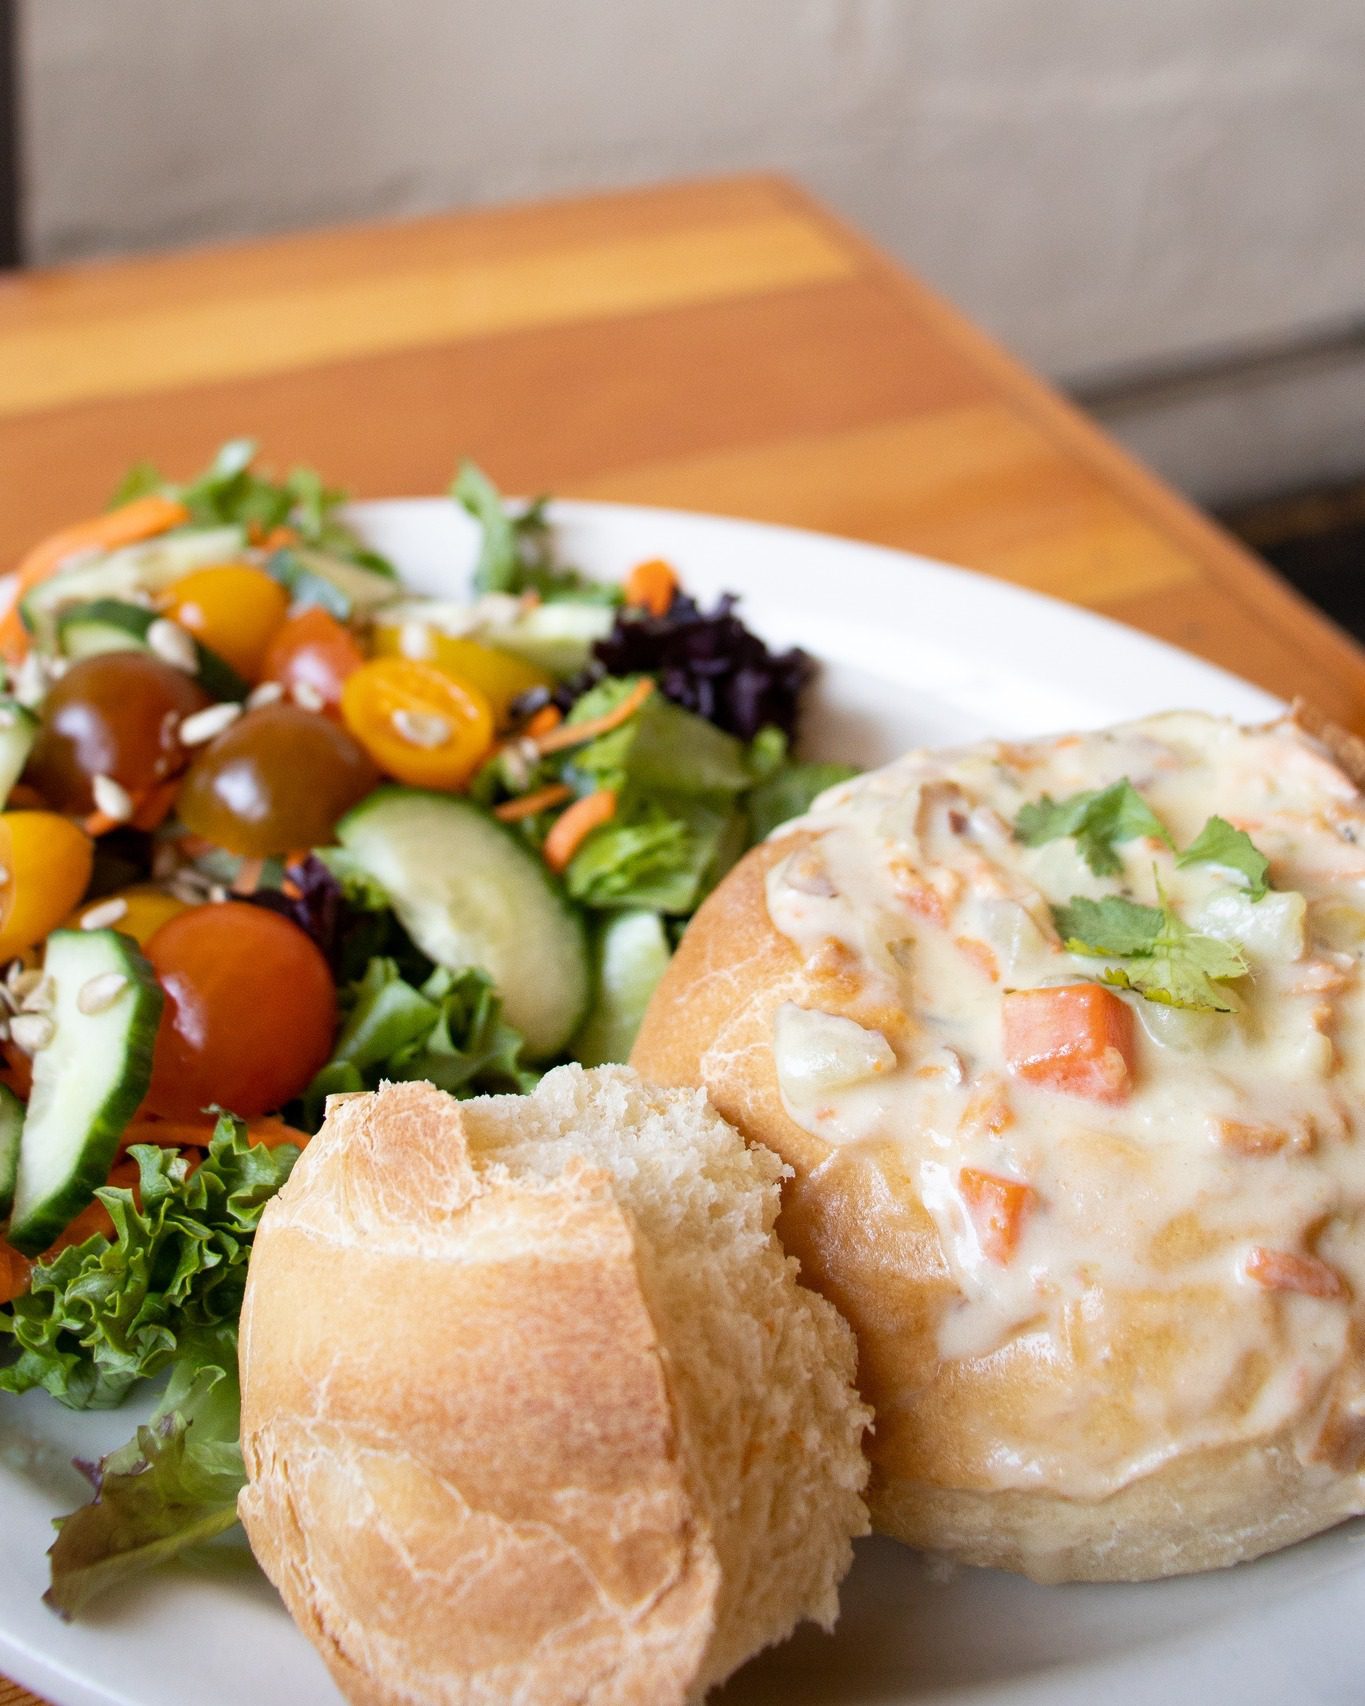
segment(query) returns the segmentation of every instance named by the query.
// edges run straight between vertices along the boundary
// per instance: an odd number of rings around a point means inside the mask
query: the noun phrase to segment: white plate
[[[956,1706],[1164,1706],[1172,1700],[1237,1701],[1237,1706],[1360,1705],[1365,1689],[1358,1625],[1365,1608],[1361,1523],[1256,1564],[1211,1576],[1144,1586],[1042,1588],[1002,1574],[969,1570],[948,1577],[892,1542],[865,1541],[843,1595],[843,1619],[833,1639],[808,1630],[747,1668],[724,1693],[725,1706],[892,1706],[952,1700]],[[900,553],[782,529],[647,509],[563,503],[554,513],[568,557],[596,575],[617,578],[643,557],[664,555],[704,600],[728,589],[743,594],[743,615],[772,643],[806,645],[825,666],[808,725],[808,751],[875,764],[913,745],[1090,726],[1175,705],[1258,718],[1276,709],[1260,690],[1157,642],[1059,603]],[[130,1413],[73,1416],[38,1395],[0,1402],[0,1669],[64,1706],[301,1706],[337,1699],[324,1669],[239,1546],[223,1546],[203,1562],[146,1580],[78,1625],[64,1626],[41,1606],[49,1517],[82,1495],[70,1455],[96,1456],[130,1432]],[[473,527],[445,501],[408,501],[359,506],[355,516],[416,589],[449,594],[465,587],[474,541]]]

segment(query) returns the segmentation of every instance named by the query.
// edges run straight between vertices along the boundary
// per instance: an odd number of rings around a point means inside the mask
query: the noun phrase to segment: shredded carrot
[[[81,826],[89,836],[96,839],[122,826],[122,821],[100,810],[95,810],[83,818]]]
[[[493,809],[493,815],[504,822],[516,822],[557,805],[571,796],[572,790],[566,783],[555,783],[520,797],[503,803]]]
[[[286,876],[281,880],[280,891],[288,898],[292,900],[298,900],[302,898],[303,891],[298,883]]]
[[[639,563],[629,574],[624,585],[625,600],[628,605],[642,608],[655,618],[666,615],[678,590],[678,578],[671,566],[663,559],[652,559]]]
[[[265,551],[272,551],[299,544],[299,536],[296,530],[286,525],[279,525],[266,532],[259,522],[251,522],[248,527],[248,539],[251,544]]]
[[[530,718],[525,727],[524,734],[529,737],[535,739],[548,733],[563,722],[563,715],[558,706],[551,704],[543,706]]]
[[[613,710],[601,716],[578,723],[566,722],[538,739],[536,744],[541,754],[548,754],[586,743],[621,726],[639,711],[654,691],[654,681],[643,677],[621,700]]]
[[[189,520],[189,512],[184,503],[153,493],[54,534],[30,550],[17,566],[8,605],[0,619],[0,653],[11,663],[22,661],[30,646],[20,614],[20,603],[27,593],[58,570],[66,559],[80,551],[91,549],[113,550],[157,536]]]
[[[265,862],[261,856],[243,858],[237,873],[231,885],[231,892],[238,897],[249,897],[256,892],[260,885]]]
[[[1249,1252],[1245,1262],[1245,1273],[1265,1289],[1295,1292],[1317,1298],[1327,1299],[1341,1297],[1345,1290],[1342,1279],[1336,1270],[1315,1256],[1308,1256],[1257,1246]]]
[[[1026,1216],[1036,1200],[1036,1193],[1030,1185],[973,1168],[962,1168],[959,1173],[958,1188],[976,1229],[983,1253],[991,1261],[1003,1265],[1010,1260],[1018,1243]]]
[[[617,796],[614,790],[599,790],[580,799],[566,809],[551,827],[543,846],[543,856],[553,871],[563,872],[588,835],[613,817],[617,806]]]

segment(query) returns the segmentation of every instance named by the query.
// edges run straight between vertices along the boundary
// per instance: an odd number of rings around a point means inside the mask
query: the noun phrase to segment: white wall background
[[[1365,0],[658,0],[26,0],[23,41],[31,255],[39,262],[715,170],[776,168],[800,177],[1037,364],[1067,382],[1100,387],[1107,377],[1365,321]],[[1188,430],[1167,405],[1158,424],[1117,411],[1114,420],[1205,497],[1272,484],[1278,465],[1262,441],[1276,386],[1252,430],[1224,408],[1225,456],[1211,440],[1207,412]],[[1319,445],[1298,455],[1309,477],[1333,457],[1349,472],[1365,464],[1365,362],[1345,362],[1314,405],[1295,374],[1291,415],[1311,419]]]

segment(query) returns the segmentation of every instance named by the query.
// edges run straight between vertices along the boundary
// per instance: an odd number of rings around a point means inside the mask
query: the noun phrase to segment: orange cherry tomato
[[[310,607],[287,619],[273,637],[263,659],[262,679],[276,681],[288,688],[299,686],[312,689],[320,696],[326,708],[334,709],[340,705],[344,681],[365,662],[364,654],[350,631],[332,615],[318,607]]]
[[[169,585],[164,598],[165,614],[189,631],[251,683],[259,679],[267,648],[287,617],[288,599],[284,588],[264,570],[248,564],[225,564],[196,569]]]
[[[489,698],[475,686],[454,678],[428,662],[385,657],[367,663],[346,680],[341,705],[344,722],[379,767],[395,779],[421,788],[459,789],[490,750],[495,722]]]
[[[6,876],[0,887],[0,960],[7,960],[38,943],[64,920],[83,895],[90,879],[93,861],[92,839],[68,818],[50,812],[20,811],[0,814],[0,864]]]
[[[142,1110],[173,1120],[195,1119],[210,1105],[219,1105],[248,1120],[280,1107],[302,1091],[330,1053],[337,1025],[336,991],[326,960],[310,938],[297,926],[279,914],[243,901],[195,906],[162,926],[146,943],[145,950],[167,996],[156,1040],[152,1079]]]

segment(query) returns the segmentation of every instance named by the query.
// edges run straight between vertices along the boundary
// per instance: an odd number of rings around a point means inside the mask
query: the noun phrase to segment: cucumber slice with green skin
[[[54,575],[31,590],[20,604],[20,615],[39,648],[50,650],[55,645],[57,615],[69,605],[105,598],[133,601],[138,594],[155,594],[165,590],[176,579],[194,569],[241,560],[248,544],[240,526],[185,530],[99,556]]]
[[[566,600],[552,600],[526,610],[509,623],[492,625],[474,637],[514,654],[560,678],[571,677],[584,667],[590,658],[594,644],[609,634],[616,620],[614,607]]]
[[[595,1002],[584,1025],[570,1045],[570,1053],[586,1066],[626,1062],[650,999],[672,955],[661,917],[657,913],[638,909],[619,913],[602,922],[596,934],[597,988]]]
[[[24,1104],[8,1087],[0,1085],[0,1222],[8,1215],[13,1201],[24,1115]]]
[[[39,720],[35,713],[15,700],[0,697],[0,808],[8,799],[9,793],[23,771],[39,727]]]
[[[73,660],[119,650],[153,651],[146,636],[158,617],[156,611],[114,599],[98,599],[71,606],[56,617],[58,647],[63,655]],[[249,690],[247,683],[220,657],[191,637],[197,659],[195,680],[214,700],[244,700]]]
[[[274,552],[266,562],[267,571],[285,587],[293,606],[318,606],[340,620],[346,620],[356,613],[365,614],[399,597],[401,587],[393,578],[349,561],[303,547],[294,547]]]
[[[507,1021],[522,1033],[530,1058],[545,1059],[560,1051],[580,1025],[588,1008],[592,982],[586,933],[581,916],[538,855],[521,838],[471,801],[459,796],[399,787],[382,787],[343,817],[336,835],[355,863],[386,891],[399,920],[417,946],[435,963],[454,971],[474,966],[491,976],[503,1000]]]
[[[53,984],[52,1041],[33,1056],[33,1084],[21,1138],[8,1239],[21,1252],[34,1256],[45,1250],[106,1181],[122,1132],[147,1092],[163,995],[154,973],[132,939],[110,930],[58,930],[47,938],[44,971]],[[94,1013],[81,1012],[81,1005],[96,1005],[102,995],[109,1001]],[[109,977],[103,988],[92,981]]]

